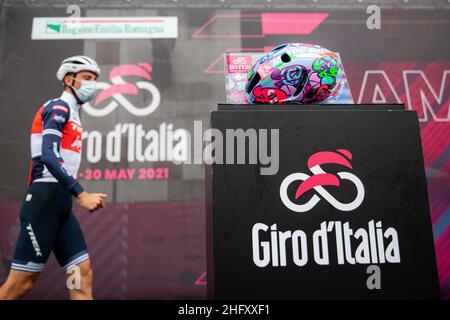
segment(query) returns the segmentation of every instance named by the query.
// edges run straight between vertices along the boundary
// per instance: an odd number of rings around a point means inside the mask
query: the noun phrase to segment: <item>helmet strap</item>
[[[69,88],[76,99],[78,104],[80,105],[84,104],[83,103],[78,97],[75,91],[72,86],[69,86]]]
[[[75,83],[75,78],[77,74],[75,74],[77,73],[73,74],[72,81],[72,85],[68,85],[69,88],[72,93],[76,99],[76,100],[79,105],[82,105],[83,103],[79,98],[76,93],[73,87],[74,81]]]

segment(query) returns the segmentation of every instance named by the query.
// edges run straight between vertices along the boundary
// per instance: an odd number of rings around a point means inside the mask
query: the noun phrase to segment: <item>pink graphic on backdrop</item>
[[[205,286],[207,283],[206,277],[207,273],[205,270],[204,273],[203,271],[199,277],[198,277],[194,283],[194,285],[199,286]]]
[[[306,35],[311,33],[328,17],[329,13],[261,13],[262,29],[262,33],[265,35],[283,35],[287,34],[292,35]]]
[[[304,35],[312,33],[328,16],[328,13],[272,13],[271,12],[259,14],[215,14],[193,33],[192,38],[263,38],[267,35]],[[223,31],[230,30],[235,30],[234,25],[241,23],[244,18],[246,23],[261,24],[261,33],[247,34],[242,29],[240,33],[217,33],[217,30]]]
[[[139,63],[135,65],[133,64],[129,64],[119,65],[112,68],[109,74],[110,79],[114,78],[118,76],[135,76],[142,77],[148,80],[152,79],[150,74],[152,71],[152,67],[150,64],[146,63]]]
[[[355,86],[361,84],[358,103],[374,103],[377,98],[383,102],[405,103],[407,109],[416,110],[420,121],[422,144],[422,148],[427,175],[429,199],[435,242],[436,257],[441,288],[445,298],[450,299],[450,256],[449,252],[450,242],[450,157],[450,62],[430,62],[408,61],[401,62],[383,61],[375,65],[354,63],[350,65],[350,82]]]
[[[125,84],[115,84],[104,90],[99,93],[95,101],[95,104],[98,104],[115,94],[130,94],[135,95],[138,93],[138,89],[135,84],[127,83]]]
[[[136,95],[139,90],[135,83],[114,83],[113,79],[118,77],[129,76],[135,76],[144,78],[151,81],[151,76],[152,66],[147,63],[138,63],[137,65],[127,64],[113,67],[109,74],[110,81],[114,84],[107,88],[103,90],[98,94],[94,104],[98,104],[115,94],[129,94]]]

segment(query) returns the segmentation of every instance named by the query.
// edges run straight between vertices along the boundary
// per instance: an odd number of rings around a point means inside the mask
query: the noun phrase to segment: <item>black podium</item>
[[[208,298],[215,299],[399,299],[440,298],[440,292],[436,264],[417,112],[405,110],[403,105],[317,105],[304,106],[219,105],[218,110],[211,113],[210,126],[222,134],[223,156],[214,150],[214,155],[223,160],[206,167],[207,215],[207,254]]]

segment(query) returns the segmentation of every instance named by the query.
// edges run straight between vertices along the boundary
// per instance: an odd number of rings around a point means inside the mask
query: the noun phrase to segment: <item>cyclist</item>
[[[72,212],[72,196],[76,198],[79,205],[91,213],[105,206],[106,193],[87,193],[76,179],[81,159],[82,129],[79,116],[80,106],[92,98],[96,90],[96,79],[101,74],[97,63],[89,57],[78,55],[63,60],[57,72],[57,79],[63,82],[64,89],[60,97],[46,102],[37,112],[32,123],[31,134],[31,164],[28,188],[23,201],[20,213],[21,230],[17,241],[15,253],[7,280],[0,288],[0,299],[19,299],[29,292],[43,270],[49,255],[53,251],[59,263],[68,276],[78,276],[70,293],[70,299],[93,299],[92,290],[93,273],[82,230]]]

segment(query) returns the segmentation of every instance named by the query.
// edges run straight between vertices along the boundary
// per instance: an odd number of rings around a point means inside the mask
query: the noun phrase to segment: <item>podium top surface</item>
[[[405,111],[405,104],[307,104],[303,105],[297,104],[275,105],[255,104],[224,104],[220,103],[218,106],[217,111]]]

